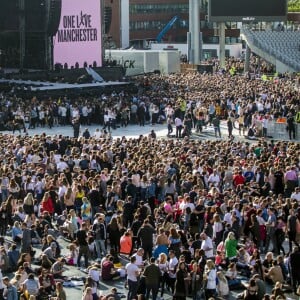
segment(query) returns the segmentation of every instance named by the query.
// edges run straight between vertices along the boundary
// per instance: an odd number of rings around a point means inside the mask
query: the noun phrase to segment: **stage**
[[[31,91],[43,91],[77,89],[88,89],[103,88],[110,87],[110,88],[114,87],[127,86],[131,84],[130,82],[114,82],[116,81],[100,82],[90,83],[78,84],[58,83],[39,81],[32,81],[16,80],[0,79],[0,84],[7,84],[12,85],[18,87],[23,87],[24,90]]]

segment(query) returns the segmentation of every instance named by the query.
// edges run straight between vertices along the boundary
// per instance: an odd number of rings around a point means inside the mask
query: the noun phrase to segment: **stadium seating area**
[[[300,71],[300,31],[254,31],[244,28],[243,33],[247,38],[250,41],[257,47],[269,54],[273,56],[278,60],[287,65],[296,71]]]

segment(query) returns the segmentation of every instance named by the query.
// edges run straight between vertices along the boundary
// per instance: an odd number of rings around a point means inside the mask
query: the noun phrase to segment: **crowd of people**
[[[216,135],[219,136],[218,121],[212,122],[214,118],[228,120],[228,126],[229,136],[232,136],[232,128],[239,128],[239,134],[251,137],[267,136],[268,121],[283,117],[286,125],[288,139],[296,139],[296,127],[295,122],[300,123],[299,100],[299,75],[293,74],[275,74],[275,76],[255,75],[251,74],[231,76],[228,72],[220,71],[213,74],[200,74],[196,73],[176,74],[165,76],[157,74],[137,78],[137,93],[125,91],[71,99],[67,95],[57,99],[48,98],[40,99],[33,97],[29,99],[20,99],[12,93],[1,93],[1,123],[14,132],[25,132],[38,126],[42,128],[56,126],[101,124],[105,130],[109,131],[132,124],[138,124],[143,127],[147,124],[167,123],[169,130],[169,136],[176,132],[176,137],[189,136],[193,127],[198,133],[208,124],[214,124]],[[242,61],[231,58],[227,60],[226,70],[234,69],[239,70]],[[257,69],[257,59],[253,56],[251,67]],[[260,68],[265,65],[261,63]]]
[[[157,139],[154,134],[132,138],[112,138],[99,130],[89,135],[74,130],[74,137],[38,135],[33,136],[0,134],[0,184],[1,188],[0,227],[2,237],[0,243],[0,276],[0,298],[13,299],[44,299],[55,296],[57,300],[67,299],[63,286],[69,279],[64,274],[64,264],[80,268],[84,272],[83,300],[120,299],[120,294],[113,288],[109,294],[99,296],[99,280],[110,282],[123,278],[128,289],[127,299],[156,298],[170,292],[175,300],[184,300],[188,295],[199,300],[205,295],[206,299],[226,298],[231,290],[240,290],[239,299],[286,299],[285,290],[298,293],[300,278],[297,269],[300,258],[300,160],[300,144],[295,142],[276,142],[267,138],[265,125],[270,118],[291,117],[293,125],[299,113],[299,91],[297,87],[298,76],[287,75],[266,81],[248,76],[230,76],[226,73],[210,74],[149,75],[139,78],[138,93],[132,94],[125,91],[92,99],[33,99],[20,102],[17,98],[2,93],[3,108],[10,120],[20,119],[25,131],[36,126],[63,126],[77,123],[87,125],[93,122],[102,124],[106,131],[133,123],[144,127],[146,120],[151,124],[166,122],[171,137],[175,123],[177,139]],[[255,142],[239,142],[231,138],[215,141],[189,139],[189,133],[193,127],[200,132],[204,126],[214,125],[217,137],[220,133],[216,121],[224,118],[238,128],[241,136],[250,128],[261,129],[263,137]],[[63,254],[57,236],[61,236],[69,241],[68,254]],[[272,292],[267,293],[264,281],[271,286]],[[36,246],[41,247],[42,253],[37,255]]]

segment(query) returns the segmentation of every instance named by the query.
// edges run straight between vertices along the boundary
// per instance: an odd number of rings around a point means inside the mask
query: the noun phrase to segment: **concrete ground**
[[[145,125],[145,126],[133,125],[129,125],[126,127],[121,127],[111,131],[112,137],[115,138],[125,136],[128,138],[134,138],[140,135],[146,136],[150,134],[151,130],[155,130],[157,137],[167,137],[167,124]],[[44,133],[48,135],[57,135],[61,134],[65,136],[73,136],[73,129],[71,125],[65,126],[56,126],[51,129],[47,127],[42,128],[37,126],[36,129],[29,129],[27,134],[32,135]],[[192,138],[207,140],[206,139],[212,140],[216,139],[214,135],[214,130],[212,126],[207,126],[207,128],[204,128],[202,134],[195,133],[195,130],[193,128]],[[101,130],[103,126],[99,125],[84,126],[84,124],[81,128],[81,134],[87,127],[92,136],[97,128]],[[222,139],[227,139],[228,135],[226,123],[225,121],[221,121],[221,127]],[[236,139],[244,139],[243,137],[239,137],[238,130],[234,129],[233,133]],[[13,133],[10,131],[2,131],[2,133]],[[173,134],[175,134],[175,127],[173,124]],[[17,135],[20,133],[16,130],[15,135]],[[25,133],[21,132],[22,136]],[[25,126],[28,127],[28,124]]]

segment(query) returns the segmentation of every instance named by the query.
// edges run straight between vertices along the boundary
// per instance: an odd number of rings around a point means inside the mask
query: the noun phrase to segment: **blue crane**
[[[179,18],[179,16],[174,16],[161,31],[157,36],[156,39],[157,42],[160,43],[165,34],[170,30],[173,25]]]

